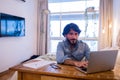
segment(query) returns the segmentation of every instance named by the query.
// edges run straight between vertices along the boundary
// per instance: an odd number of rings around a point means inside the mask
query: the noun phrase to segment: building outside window
[[[63,40],[64,38],[62,34],[63,28],[64,28],[66,24],[71,23],[76,23],[78,25],[82,32],[81,33],[79,36],[79,39],[87,43],[89,46],[91,50],[91,51],[95,51],[98,50],[98,46],[99,42],[98,44],[99,30],[99,0],[48,0],[48,7],[50,11],[49,18],[48,35],[49,36],[48,39],[48,53],[54,54],[56,51],[57,46],[58,42]]]

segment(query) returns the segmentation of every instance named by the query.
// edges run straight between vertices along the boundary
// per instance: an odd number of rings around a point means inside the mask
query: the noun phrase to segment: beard
[[[77,41],[77,39],[69,39],[71,40],[67,39],[71,46],[72,45],[76,45]]]

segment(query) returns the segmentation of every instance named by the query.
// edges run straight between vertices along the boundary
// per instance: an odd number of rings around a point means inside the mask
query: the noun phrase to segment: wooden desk
[[[18,65],[14,67],[10,68],[10,70],[18,71],[18,80],[73,80],[88,79],[93,79],[91,80],[96,79],[105,80],[103,79],[107,80],[106,79],[114,80],[112,79],[118,80],[116,79],[120,80],[120,65],[116,65],[114,69],[115,70],[103,72],[91,74],[85,74],[77,70],[76,70],[74,66],[60,65],[58,65],[62,68],[60,69],[55,69],[53,68],[49,65],[47,65],[43,67],[38,69],[34,69],[25,67],[21,64],[19,65]]]

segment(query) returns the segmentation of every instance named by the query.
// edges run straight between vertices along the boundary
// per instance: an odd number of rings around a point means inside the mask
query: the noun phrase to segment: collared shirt
[[[88,45],[82,41],[81,40],[77,41],[77,43],[72,50],[70,47],[70,43],[66,40],[62,40],[64,41],[58,43],[57,47],[57,51],[56,56],[57,63],[64,63],[64,60],[69,59],[80,61],[85,57],[85,59],[89,60],[87,59],[89,59],[90,49]]]

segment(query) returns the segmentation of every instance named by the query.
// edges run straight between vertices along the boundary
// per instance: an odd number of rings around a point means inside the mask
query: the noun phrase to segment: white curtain
[[[99,48],[100,49],[111,47],[112,47],[112,43],[113,31],[113,0],[100,0],[100,29],[101,27],[100,32],[99,45],[100,45]]]
[[[49,14],[48,7],[48,0],[38,0],[38,19],[37,32],[37,53],[38,55],[42,55],[47,53],[47,29],[48,23],[47,25],[48,21],[48,12]]]

